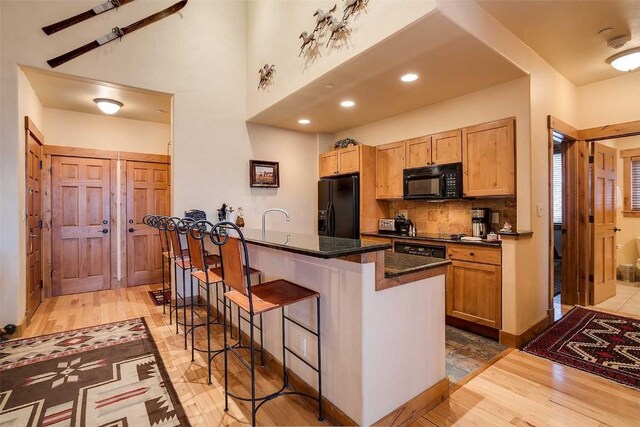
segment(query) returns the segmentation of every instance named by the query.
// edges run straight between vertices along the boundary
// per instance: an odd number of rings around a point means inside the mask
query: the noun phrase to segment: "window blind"
[[[562,224],[562,203],[563,199],[562,182],[563,175],[562,164],[562,153],[554,153],[553,158],[553,222],[557,224]],[[640,194],[640,185],[639,187],[639,196]],[[639,175],[639,181],[640,179],[640,173]],[[640,171],[640,164],[639,169]]]
[[[635,211],[636,210],[640,210],[640,160],[632,160],[631,165],[631,209]]]

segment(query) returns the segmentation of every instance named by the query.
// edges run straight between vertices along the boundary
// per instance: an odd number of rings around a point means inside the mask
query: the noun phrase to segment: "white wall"
[[[253,130],[245,125],[246,99],[246,2],[231,0],[210,1],[191,0],[181,12],[60,66],[57,70],[67,74],[173,94],[173,157],[174,213],[179,214],[190,208],[201,207],[211,214],[223,201],[247,209],[247,224],[254,227],[261,222],[257,214],[269,206],[291,209],[292,219],[288,226],[290,230],[312,232],[315,218],[315,192],[317,176],[317,142],[315,136],[288,131]],[[61,0],[57,1],[24,1],[0,2],[1,14],[0,30],[1,108],[1,145],[3,202],[0,208],[2,270],[0,274],[2,292],[1,317],[2,322],[21,322],[24,312],[25,268],[23,224],[20,213],[24,208],[23,186],[19,178],[24,168],[21,112],[18,108],[19,81],[18,64],[45,69],[49,68],[45,61],[110,31],[113,27],[129,24],[171,5],[174,0],[136,1],[116,12],[105,13],[50,37],[42,34],[41,27],[95,6],[95,0]],[[281,161],[282,188],[278,190],[249,190],[248,161],[253,158]],[[300,166],[291,160],[293,151],[305,154]],[[269,221],[270,228],[280,227],[275,215]]]
[[[169,124],[144,121],[101,115],[76,112],[51,108],[44,108],[44,123],[46,130],[47,144],[63,146],[89,148],[118,151],[123,151],[158,154],[168,154],[168,145],[171,139],[171,130]]]
[[[355,139],[360,143],[374,146],[397,141],[460,128],[499,119],[515,116],[517,125],[516,134],[517,141],[526,141],[528,137],[527,132],[529,128],[530,113],[529,96],[529,77],[522,77],[509,82],[429,106],[336,134],[333,139],[338,140],[349,137]],[[529,157],[523,157],[523,161]],[[320,147],[328,149],[331,147]]]
[[[621,73],[619,77],[602,81],[579,87],[577,91],[577,100],[578,118],[577,123],[570,123],[578,129],[585,129],[599,126],[640,120],[640,71],[631,73]]]

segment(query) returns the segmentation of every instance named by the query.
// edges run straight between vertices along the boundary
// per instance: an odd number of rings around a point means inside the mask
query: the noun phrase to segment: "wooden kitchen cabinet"
[[[376,147],[376,199],[401,199],[403,196],[403,171],[405,163],[405,143],[402,141]]]
[[[474,245],[451,245],[447,245],[448,257],[452,262],[447,273],[446,284],[446,315],[496,329],[501,329],[501,294],[502,290],[501,265],[501,249]]]
[[[462,133],[461,129],[437,134],[431,136],[431,164],[436,165],[454,163],[458,163],[462,161]]]
[[[360,166],[360,146],[354,146],[336,150],[338,158],[337,162],[338,164],[338,174],[344,174],[355,173],[359,172]]]
[[[353,146],[345,148],[334,150],[320,155],[319,162],[319,173],[320,177],[324,177],[343,174],[356,173],[360,171],[360,158],[361,146]]]
[[[333,175],[337,174],[338,168],[338,159],[337,150],[335,150],[330,152],[324,153],[320,155],[319,164],[319,173],[320,177],[324,177]]]
[[[427,166],[431,164],[432,152],[431,154],[432,144],[432,140],[430,136],[425,136],[408,140],[405,141],[405,168],[414,168]]]
[[[464,320],[497,329],[501,329],[501,266],[463,261],[452,260],[446,279],[446,314]]]
[[[516,194],[516,173],[515,157],[516,149],[514,128],[515,122],[514,118],[511,118],[469,127],[462,129],[463,194],[466,197],[501,196],[511,196]]]

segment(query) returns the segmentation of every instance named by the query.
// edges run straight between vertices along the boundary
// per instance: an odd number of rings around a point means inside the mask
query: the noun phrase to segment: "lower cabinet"
[[[497,329],[501,329],[501,266],[467,261],[452,260],[446,279],[446,314],[464,320]]]

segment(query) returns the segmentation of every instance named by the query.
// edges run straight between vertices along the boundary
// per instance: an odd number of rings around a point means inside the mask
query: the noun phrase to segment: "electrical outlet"
[[[543,213],[543,205],[541,204],[537,204],[536,210],[537,214],[538,217],[542,217]]]
[[[492,220],[491,222],[495,224],[498,223],[500,223],[500,216],[499,212],[493,212],[492,215]]]
[[[307,354],[307,348],[306,341],[306,337],[300,336],[299,339],[299,351],[301,352],[302,356],[306,356]]]

